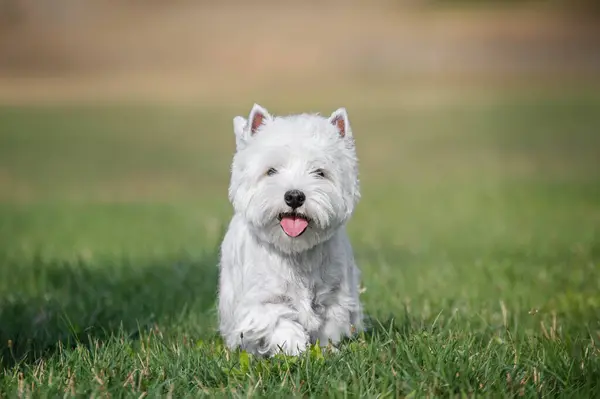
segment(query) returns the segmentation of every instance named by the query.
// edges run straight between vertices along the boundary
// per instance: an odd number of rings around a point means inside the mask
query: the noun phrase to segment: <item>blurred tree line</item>
[[[46,18],[53,18],[58,17],[73,6],[82,6],[86,4],[93,4],[96,0],[0,0],[0,29],[13,27],[26,22],[33,16],[42,16]],[[540,4],[546,6],[556,6],[571,10],[582,9],[586,11],[593,9],[600,10],[600,0],[481,0],[395,0],[396,4],[400,5],[425,6],[469,6],[478,7],[492,5]],[[144,0],[144,6],[166,5],[162,1]],[[257,2],[264,5],[278,3],[286,0],[265,0]],[[200,2],[213,3],[206,0],[195,0],[196,3]],[[172,6],[177,6],[179,2],[172,2]],[[390,1],[383,0],[383,4]],[[230,3],[240,0],[231,0]],[[377,1],[371,0],[371,4]],[[365,4],[359,1],[357,3]],[[136,6],[140,6],[139,2]]]

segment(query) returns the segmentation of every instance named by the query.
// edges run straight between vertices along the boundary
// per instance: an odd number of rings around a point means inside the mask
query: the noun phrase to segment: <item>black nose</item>
[[[298,208],[298,207],[302,206],[306,199],[305,195],[302,191],[298,190],[289,190],[291,191],[287,191],[284,195],[284,199],[287,205],[294,209]]]

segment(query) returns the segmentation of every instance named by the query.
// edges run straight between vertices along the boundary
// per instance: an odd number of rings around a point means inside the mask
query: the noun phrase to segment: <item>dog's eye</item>
[[[271,176],[277,173],[277,170],[273,168],[269,168],[266,173],[267,176]]]
[[[313,174],[319,177],[320,178],[325,178],[325,173],[322,169],[318,169],[314,171],[313,170]]]

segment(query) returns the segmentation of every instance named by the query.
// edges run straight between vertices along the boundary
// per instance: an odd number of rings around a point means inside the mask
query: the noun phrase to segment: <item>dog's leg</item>
[[[326,346],[330,343],[333,345],[337,345],[343,337],[351,335],[351,321],[349,309],[339,304],[330,305],[323,314],[324,318],[324,322],[318,332],[317,337],[321,346]]]
[[[281,352],[288,355],[296,355],[304,351],[309,341],[308,334],[297,320],[297,312],[293,309],[284,305],[267,303],[260,305],[239,307],[236,312],[240,316],[235,328],[228,334],[227,344],[231,347],[239,347],[253,354],[265,356],[271,356]]]
[[[287,355],[295,356],[303,352],[309,343],[309,336],[302,326],[297,322],[285,319],[281,319],[271,337],[271,343],[270,354],[273,355],[282,352]]]
[[[317,334],[321,346],[327,346],[330,341],[334,345],[338,344],[344,337],[349,337],[363,330],[363,318],[362,311],[358,295],[358,286],[355,285],[355,276],[345,284],[343,284],[341,290],[338,292],[334,302],[327,307],[323,313],[323,322]]]

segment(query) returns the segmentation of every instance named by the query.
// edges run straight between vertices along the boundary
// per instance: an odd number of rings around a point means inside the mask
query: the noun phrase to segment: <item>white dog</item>
[[[285,354],[296,355],[304,350],[309,343],[336,344],[345,337],[363,329],[363,319],[358,290],[359,275],[345,227],[360,197],[356,151],[347,114],[344,108],[335,111],[329,118],[306,114],[274,118],[263,108],[255,103],[248,120],[238,116],[233,120],[237,149],[233,161],[229,195],[235,211],[221,248],[219,292],[220,331],[228,347],[232,349],[239,347],[253,354],[271,356],[282,350]]]

